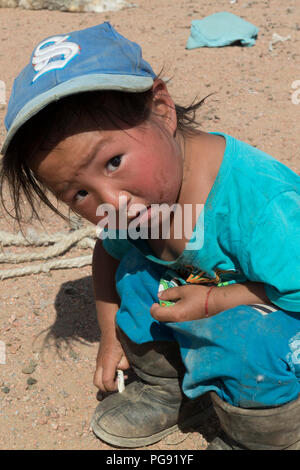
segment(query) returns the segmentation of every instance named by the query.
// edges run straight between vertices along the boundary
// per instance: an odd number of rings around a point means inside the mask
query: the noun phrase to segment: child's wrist
[[[107,343],[114,343],[119,342],[116,330],[113,330],[109,329],[109,330],[101,332],[101,336],[100,341]]]
[[[207,318],[215,315],[219,313],[225,309],[220,305],[222,304],[221,300],[221,296],[220,296],[222,288],[215,286],[213,286],[208,289],[205,302],[205,311],[204,313]]]
[[[215,286],[212,286],[208,288],[206,295],[205,303],[204,308],[204,314],[206,318],[210,317],[212,313],[211,303],[212,291],[214,290]]]
[[[218,313],[222,312],[228,308],[231,306],[226,307],[226,300],[228,303],[228,298],[226,299],[227,296],[224,296],[225,292],[224,291],[224,287],[212,286],[207,291],[204,309],[204,317],[212,317]]]

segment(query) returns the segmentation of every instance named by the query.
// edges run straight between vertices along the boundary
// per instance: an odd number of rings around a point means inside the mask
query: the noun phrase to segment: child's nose
[[[97,192],[100,204],[108,204],[114,207],[117,213],[118,211],[126,209],[131,199],[130,194],[126,191],[121,190],[118,188],[114,188],[107,186],[102,186]]]
[[[102,187],[101,194],[98,191],[98,195],[100,203],[98,203],[96,212],[96,216],[101,219],[109,217],[110,228],[116,228],[121,229],[127,227],[128,219],[128,209],[130,202],[130,196],[128,192],[117,190],[110,189],[104,191]]]

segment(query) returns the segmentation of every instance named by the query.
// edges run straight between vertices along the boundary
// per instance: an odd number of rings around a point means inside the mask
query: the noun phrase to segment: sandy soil
[[[199,115],[204,130],[227,132],[266,151],[296,171],[300,172],[299,130],[300,106],[292,103],[293,92],[292,83],[300,78],[300,6],[297,0],[248,1],[242,0],[232,3],[228,0],[209,1],[199,0],[135,0],[136,8],[100,14],[92,13],[64,13],[52,11],[26,11],[19,9],[0,9],[0,78],[5,84],[8,98],[14,77],[26,63],[31,51],[39,41],[48,36],[94,25],[108,20],[127,37],[141,44],[145,57],[157,71],[163,70],[162,76],[170,78],[169,89],[177,102],[190,103],[195,96],[203,97],[214,91]],[[97,391],[92,383],[95,359],[100,333],[96,323],[91,284],[91,270],[89,266],[79,269],[68,269],[4,280],[0,284],[1,314],[0,340],[6,343],[6,364],[0,364],[0,449],[112,449],[108,445],[98,440],[89,429],[89,423],[97,401]],[[234,47],[186,50],[185,46],[189,33],[191,21],[218,11],[229,11],[246,19],[261,29],[255,46],[250,48]],[[149,449],[204,449],[217,428],[215,419],[209,415],[199,428],[190,433],[176,433]],[[38,232],[69,231],[69,225],[42,208],[43,227],[36,225]],[[1,211],[0,230],[16,233],[19,228]],[[268,47],[274,33],[292,38],[288,41],[277,43],[271,53]],[[3,122],[6,107],[4,103],[0,107],[0,145],[5,133]],[[64,257],[86,254],[86,250],[76,248]],[[7,247],[4,252],[25,252],[18,247]],[[35,252],[41,248],[27,248],[26,252]],[[15,266],[3,264],[1,270]]]

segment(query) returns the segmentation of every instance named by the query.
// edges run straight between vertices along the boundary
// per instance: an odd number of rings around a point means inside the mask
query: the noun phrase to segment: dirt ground
[[[19,9],[0,9],[0,80],[5,83],[8,101],[14,77],[26,63],[34,47],[45,37],[95,25],[107,20],[123,34],[141,45],[146,58],[158,73],[163,67],[162,77],[169,78],[169,89],[177,103],[189,104],[196,96],[203,97],[213,92],[199,115],[203,130],[225,132],[260,148],[286,164],[296,172],[300,171],[299,133],[300,125],[300,96],[291,84],[300,79],[300,5],[298,0],[247,1],[239,0],[234,3],[229,0],[208,1],[200,0],[135,0],[136,7],[115,12],[97,13],[65,13],[53,11],[26,11]],[[6,364],[0,364],[0,449],[80,449],[108,450],[113,449],[95,437],[88,427],[97,401],[97,392],[92,382],[94,367],[100,332],[96,322],[91,283],[91,266],[80,268],[66,269],[2,280],[0,286],[1,312],[0,339],[6,345]],[[240,47],[185,49],[192,21],[219,11],[232,12],[261,28],[255,46],[247,48]],[[188,433],[178,432],[147,449],[186,450],[204,450],[217,428],[215,419],[209,413],[200,427]],[[34,225],[38,232],[54,233],[61,231],[68,233],[70,225],[41,207],[44,226]],[[17,234],[18,227],[1,209],[0,230]],[[3,247],[3,253],[33,253],[46,248],[24,247]],[[3,121],[7,106],[0,103],[0,145],[5,134]],[[91,250],[73,248],[64,258],[91,254]],[[270,52],[269,45],[274,33],[291,39],[276,44]],[[9,264],[1,264],[0,269],[4,270],[17,266]]]

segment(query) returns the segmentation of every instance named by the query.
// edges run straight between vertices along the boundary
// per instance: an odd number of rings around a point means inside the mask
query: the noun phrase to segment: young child
[[[24,194],[37,217],[36,197],[58,212],[47,197],[47,190],[83,217],[96,225],[103,222],[110,208],[123,217],[115,225],[110,222],[95,246],[93,261],[93,280],[101,337],[94,380],[95,385],[104,391],[117,390],[116,371],[133,367],[139,379],[127,385],[122,393],[111,394],[98,405],[92,421],[94,433],[106,442],[123,447],[137,447],[154,443],[181,426],[198,423],[204,406],[203,395],[209,393],[223,429],[223,436],[212,443],[209,449],[300,449],[300,317],[300,178],[284,165],[259,150],[222,133],[205,133],[195,128],[194,114],[201,103],[185,108],[175,105],[164,83],[143,59],[140,48],[117,33],[108,22],[88,29],[48,38],[35,48],[29,63],[15,80],[5,120],[8,133],[3,148],[1,183],[7,182],[11,191],[17,219],[22,220],[21,199]],[[177,236],[186,223],[190,222],[194,232]],[[159,211],[160,207],[176,208],[169,218]],[[137,225],[145,236],[134,236]],[[168,236],[163,232],[169,221]],[[174,287],[160,291],[166,284]]]

